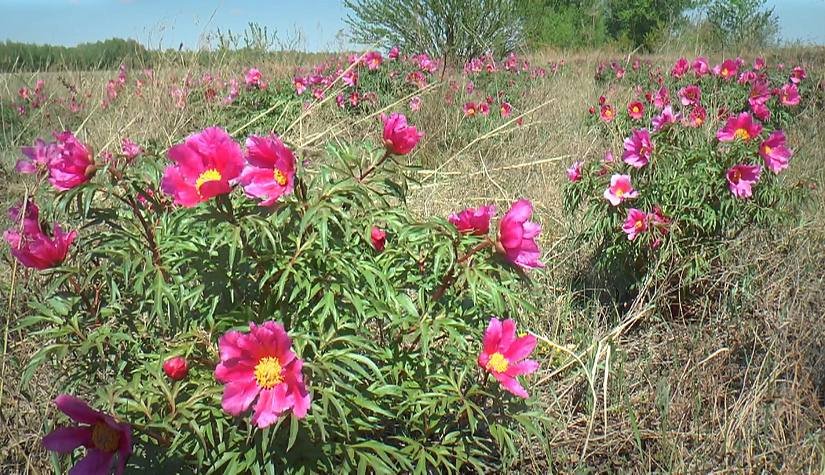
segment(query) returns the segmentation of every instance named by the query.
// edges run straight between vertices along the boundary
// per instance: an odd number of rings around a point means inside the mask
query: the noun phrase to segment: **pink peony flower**
[[[498,241],[497,246],[498,250],[508,261],[525,269],[544,267],[544,264],[539,261],[540,251],[535,239],[541,233],[541,226],[536,223],[529,221],[532,215],[533,209],[532,203],[525,199],[520,199],[513,204],[499,223]]]
[[[691,111],[685,125],[689,127],[696,128],[701,127],[705,122],[707,117],[707,113],[705,109],[701,106],[694,106]]]
[[[398,60],[399,56],[399,49],[396,45],[389,50],[388,54],[388,58],[391,60]]]
[[[656,109],[662,109],[669,104],[670,104],[670,100],[669,91],[666,87],[662,86],[656,93],[653,99],[653,104]]]
[[[263,84],[262,77],[262,73],[258,69],[253,67],[254,68],[249,68],[244,77],[245,82],[248,87],[252,87],[264,89]]]
[[[52,237],[45,233],[39,221],[39,210],[35,203],[29,201],[25,207],[25,215],[21,215],[23,205],[11,207],[8,215],[14,226],[4,232],[4,238],[11,248],[11,253],[24,266],[41,270],[56,267],[64,261],[68,253],[69,248],[77,236],[76,230],[65,234],[59,224],[54,223]],[[22,229],[20,226],[22,217]]]
[[[728,81],[737,76],[738,72],[739,64],[735,60],[727,59],[722,62],[723,63],[717,65],[713,68],[713,72],[716,76],[720,77],[724,80]]]
[[[645,109],[643,104],[638,101],[634,101],[629,103],[627,108],[628,114],[631,118],[635,120],[639,120],[643,118]]]
[[[126,463],[132,452],[131,428],[129,424],[119,422],[111,416],[92,409],[82,400],[62,393],[54,401],[58,409],[79,424],[74,426],[57,428],[42,439],[43,446],[48,450],[64,454],[69,454],[82,445],[86,448],[86,454],[70,471],[70,475],[106,475],[112,473],[112,469],[118,475],[123,475]]]
[[[605,152],[602,159],[603,163],[610,163],[614,162],[615,159],[612,150],[609,149],[605,151]]]
[[[717,139],[721,142],[731,142],[739,139],[746,142],[759,135],[762,131],[762,127],[759,123],[754,121],[750,113],[743,112],[737,116],[730,117],[722,128],[717,131]]]
[[[794,84],[798,84],[808,76],[805,69],[799,66],[793,68],[789,80]]]
[[[416,112],[420,110],[421,106],[421,97],[419,96],[415,96],[409,100],[409,106],[410,110]]]
[[[654,146],[651,141],[649,131],[645,129],[634,129],[630,137],[624,139],[624,150],[623,157],[624,162],[636,168],[641,168],[648,164],[651,158]]]
[[[644,232],[648,229],[648,215],[642,211],[635,208],[628,209],[627,216],[624,222],[622,229],[627,235],[629,240],[633,240],[640,234]]]
[[[163,363],[162,368],[167,377],[175,381],[179,381],[185,378],[188,374],[188,364],[186,359],[181,356],[177,356],[168,359]]]
[[[166,155],[176,164],[167,167],[163,176],[161,186],[164,192],[174,197],[175,203],[187,207],[193,207],[216,196],[229,193],[231,189],[231,182],[239,177],[244,165],[241,147],[223,129],[216,127],[209,127],[198,133],[188,136],[182,144],[178,144],[170,148]]]
[[[122,138],[122,153],[127,159],[132,160],[142,153],[143,153],[143,149],[138,145],[134,142],[128,138]]]
[[[577,182],[581,180],[582,176],[582,169],[583,161],[575,161],[566,171],[567,176],[570,182]]]
[[[539,363],[533,360],[526,359],[534,349],[537,343],[535,336],[528,334],[517,338],[515,324],[511,319],[501,321],[493,316],[490,321],[484,335],[482,350],[478,357],[478,366],[491,373],[504,389],[518,397],[525,398],[529,396],[527,392],[518,381],[516,377],[534,372],[539,368]]]
[[[706,58],[702,57],[696,57],[691,65],[693,70],[696,77],[701,77],[707,75],[710,71],[708,62]]]
[[[464,116],[467,117],[472,117],[476,115],[477,111],[477,107],[475,103],[471,101],[466,103],[465,103],[463,107]]]
[[[680,115],[673,113],[672,107],[669,105],[664,108],[660,114],[652,118],[652,124],[655,132],[661,131],[665,128],[672,124],[676,123],[680,119]]]
[[[622,202],[628,199],[638,198],[639,194],[633,187],[631,183],[631,179],[629,175],[614,174],[611,178],[610,185],[604,192],[604,196],[613,206],[617,206]]]
[[[758,57],[754,59],[753,68],[754,70],[758,71],[764,69],[766,65],[766,60],[762,57]]]
[[[615,113],[612,105],[608,104],[603,104],[600,109],[600,116],[601,120],[607,123],[612,122],[615,117]]]
[[[509,118],[512,112],[512,107],[510,103],[505,101],[500,104],[500,114],[501,118]]]
[[[477,110],[479,114],[485,117],[489,115],[490,111],[489,103],[485,102],[480,102],[478,105]]]
[[[26,157],[17,162],[15,168],[19,173],[32,174],[47,171],[50,162],[57,152],[56,146],[51,143],[47,143],[39,137],[31,147],[22,147],[21,151]]]
[[[236,416],[247,410],[257,398],[251,422],[259,428],[265,428],[274,423],[289,410],[298,418],[304,418],[310,406],[311,398],[304,383],[302,371],[303,361],[293,352],[291,341],[282,324],[270,320],[260,325],[250,322],[249,332],[229,331],[219,339],[220,362],[214,372],[217,380],[225,384],[221,407],[228,413]]]
[[[757,103],[752,105],[751,109],[753,113],[756,118],[762,121],[769,121],[771,116],[771,112],[767,105],[763,103]]]
[[[689,85],[680,89],[678,93],[681,103],[685,106],[689,106],[698,105],[701,100],[701,89],[696,85]]]
[[[92,154],[87,146],[79,141],[71,132],[67,131],[56,134],[57,141],[54,146],[54,154],[48,164],[49,176],[49,181],[57,190],[64,191],[88,182],[96,171]]]
[[[791,83],[786,83],[780,90],[780,103],[784,106],[795,106],[799,104],[801,99],[798,89],[796,85]]]
[[[237,181],[243,186],[247,195],[261,199],[260,206],[272,206],[281,196],[291,193],[294,185],[295,169],[295,159],[293,154],[275,134],[264,137],[252,135],[246,139],[246,163]]]
[[[686,58],[679,58],[674,65],[671,71],[671,76],[675,78],[680,78],[684,76],[688,72],[690,68],[690,64]]]
[[[392,113],[389,117],[384,114],[380,115],[383,122],[383,139],[385,147],[389,152],[398,155],[406,155],[416,146],[424,134],[418,131],[415,126],[409,125],[406,118],[403,114],[396,113]]]
[[[371,243],[375,250],[380,252],[384,250],[386,242],[386,232],[378,227],[372,226],[370,236]]]
[[[781,170],[786,169],[789,165],[789,161],[793,153],[786,145],[786,138],[784,132],[780,130],[776,130],[759,146],[759,155],[764,159],[766,167],[777,175]]]
[[[293,80],[293,86],[295,90],[297,95],[302,95],[306,91],[307,87],[307,82],[306,78],[296,76]]]
[[[381,66],[383,59],[381,53],[377,51],[369,51],[364,57],[364,62],[367,66],[368,70],[377,70]]]
[[[759,181],[761,173],[761,166],[757,165],[753,165],[737,164],[727,170],[726,174],[729,190],[738,198],[748,198],[752,196],[752,186]]]
[[[459,232],[466,234],[479,235],[485,235],[488,233],[491,219],[496,213],[496,207],[492,205],[475,208],[468,208],[457,214],[453,213],[449,215],[448,220],[451,224],[455,225]]]

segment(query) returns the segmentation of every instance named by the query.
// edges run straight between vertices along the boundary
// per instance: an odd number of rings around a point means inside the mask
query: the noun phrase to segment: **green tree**
[[[775,41],[778,31],[778,20],[773,8],[767,8],[765,0],[713,0],[706,8],[707,19],[718,42],[726,46],[748,45],[753,46],[767,46]]]
[[[466,59],[489,50],[498,54],[513,50],[522,41],[522,27],[514,0],[345,0],[344,5],[353,12],[347,15],[346,22],[350,26],[352,39],[358,43],[371,46],[376,45],[388,48],[396,45],[408,51],[424,52],[433,56],[456,60]]]
[[[650,49],[656,44],[673,25],[686,21],[684,13],[688,10],[697,6],[702,2],[698,0],[607,0],[608,17],[608,30],[612,37],[630,46],[640,46]]]
[[[532,46],[550,45],[560,47],[594,47],[605,43],[608,39],[606,24],[606,12],[604,0],[518,0],[519,13],[522,17],[524,26],[524,33],[528,43]]]

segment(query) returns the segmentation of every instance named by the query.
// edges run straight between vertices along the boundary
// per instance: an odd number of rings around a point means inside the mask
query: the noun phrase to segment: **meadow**
[[[777,91],[797,66],[804,68],[799,104],[784,110],[780,92],[766,92],[773,118],[784,127],[792,159],[770,184],[794,197],[755,201],[753,219],[732,222],[736,232],[694,238],[712,242],[713,254],[672,252],[667,242],[702,226],[670,211],[663,254],[651,251],[650,268],[598,270],[595,263],[630,244],[656,250],[660,243],[630,240],[617,228],[586,212],[588,197],[571,198],[577,185],[595,187],[594,213],[606,210],[600,179],[607,149],[619,160],[632,123],[627,106],[637,99],[647,111],[645,123],[661,109],[655,102],[657,76],[689,84],[693,70],[673,79],[674,65],[701,55],[685,51],[643,56],[607,50],[577,53],[547,51],[499,58],[483,57],[454,68],[414,52],[273,56],[257,58],[216,57],[208,64],[185,55],[153,70],[134,65],[107,72],[74,71],[20,72],[1,75],[3,209],[34,195],[49,218],[79,231],[65,265],[45,272],[22,266],[4,250],[2,274],[4,344],[0,382],[0,473],[38,473],[65,470],[67,461],[45,450],[40,439],[63,420],[51,401],[60,393],[73,390],[111,412],[143,400],[134,395],[157,386],[183,405],[219,401],[220,391],[194,389],[196,382],[211,381],[222,331],[217,311],[199,328],[152,320],[129,328],[144,339],[142,347],[169,346],[140,363],[158,379],[115,394],[104,385],[119,378],[117,356],[131,347],[115,322],[131,311],[126,297],[107,308],[106,270],[93,270],[101,258],[87,248],[88,260],[71,260],[84,247],[111,245],[86,237],[108,222],[101,194],[50,190],[43,175],[19,173],[20,148],[68,129],[91,149],[98,165],[94,182],[115,181],[118,170],[140,169],[140,177],[160,177],[169,149],[204,128],[217,125],[241,142],[250,134],[277,133],[311,177],[336,168],[334,157],[361,156],[383,165],[382,114],[400,113],[424,135],[409,153],[400,154],[373,187],[395,194],[393,174],[404,174],[403,193],[387,200],[386,227],[438,218],[432,229],[443,229],[448,216],[469,207],[495,205],[501,216],[520,197],[532,201],[544,269],[481,267],[486,273],[521,290],[490,290],[488,307],[511,310],[520,330],[535,335],[538,370],[519,379],[529,393],[537,434],[521,426],[510,434],[484,439],[511,448],[483,455],[454,471],[495,470],[528,473],[614,472],[735,473],[820,473],[825,471],[825,197],[825,143],[820,130],[825,117],[825,49],[809,47],[708,55],[711,68],[729,58],[739,71],[769,71]],[[223,294],[226,289],[210,289],[210,278],[237,261],[218,250],[223,234],[201,243],[218,213],[239,213],[241,192],[192,218],[206,222],[188,244],[173,233],[172,203],[159,184],[129,181],[143,211],[159,215],[155,230],[175,241],[142,264],[123,260],[124,273],[141,274],[156,258],[170,274],[187,272],[178,248],[209,248],[203,260],[216,259],[197,292]],[[685,113],[670,124],[673,135],[694,133],[684,147],[717,146],[716,132],[738,111],[721,108],[747,102],[752,79],[728,82],[709,71],[703,89],[707,125],[693,128],[673,86],[668,101]],[[424,472],[453,457],[449,449],[409,463],[375,448],[373,470]],[[171,440],[157,433],[183,431],[172,416],[155,426],[147,415],[143,438],[185,453],[198,442]],[[191,383],[164,380],[160,365],[168,354],[188,354]],[[288,436],[288,445],[310,443],[294,418],[263,437]],[[423,236],[389,231],[376,250],[391,249],[395,240],[441,249]],[[231,470],[230,462],[210,454],[168,470],[184,471],[206,460],[215,474]],[[160,296],[136,314],[186,315]],[[134,455],[130,470],[151,468],[152,451]],[[387,409],[364,405],[366,424],[377,424]],[[231,453],[230,443],[203,435],[201,444]],[[364,435],[364,440],[389,441],[394,430],[390,424],[380,432]],[[613,248],[594,235],[609,226],[618,238]],[[373,373],[361,356],[352,360],[360,379]],[[773,221],[759,214],[772,206],[789,215]],[[355,191],[337,206],[347,209],[361,200]],[[444,293],[446,279],[420,282]],[[321,413],[318,387],[308,414]],[[238,273],[267,281],[253,266]],[[89,315],[71,323],[75,304]],[[72,310],[54,314],[55,297]],[[629,287],[618,274],[633,275],[638,285]],[[123,244],[122,254],[150,254]],[[353,456],[351,470],[372,463]],[[657,197],[680,193],[663,184]],[[299,345],[307,352],[317,343],[309,337]],[[267,446],[251,431],[246,440]],[[307,361],[321,375],[322,361]],[[145,293],[156,295],[150,275]],[[514,399],[512,394],[492,392],[503,400]],[[393,214],[397,208],[409,209],[409,216]],[[19,223],[4,218],[4,230]]]

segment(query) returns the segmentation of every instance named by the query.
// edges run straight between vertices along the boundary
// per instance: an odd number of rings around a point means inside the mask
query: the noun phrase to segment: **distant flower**
[[[727,59],[722,62],[723,63],[717,65],[713,68],[713,72],[716,76],[720,77],[724,80],[730,80],[737,76],[739,65],[735,60]]]
[[[780,90],[780,103],[784,106],[795,106],[799,104],[801,99],[798,89],[796,85],[791,83],[786,83]]]
[[[187,207],[193,207],[216,196],[229,193],[231,189],[231,182],[238,178],[244,166],[243,155],[240,147],[222,128],[210,127],[187,137],[183,143],[172,146],[166,154],[175,164],[167,167],[163,176],[161,186],[164,192],[174,197],[175,203]]]
[[[754,70],[758,71],[763,69],[766,65],[765,59],[762,57],[758,57],[754,59],[753,68]]]
[[[533,210],[532,202],[525,199],[520,199],[513,204],[499,223],[498,244],[498,250],[510,262],[526,269],[544,267],[544,264],[539,261],[540,253],[536,238],[541,233],[541,225],[530,221]]]
[[[510,103],[505,101],[500,104],[500,114],[501,118],[507,118],[511,115],[512,109],[512,105],[511,107]]]
[[[608,123],[613,121],[615,117],[615,113],[612,105],[608,104],[603,104],[600,109],[600,116],[601,120]]]
[[[49,172],[49,181],[57,190],[64,191],[76,187],[89,181],[96,171],[92,154],[88,147],[77,139],[71,132],[67,131],[56,134],[57,141],[54,145],[53,155],[47,165]]]
[[[730,117],[722,128],[717,131],[717,137],[720,142],[731,142],[738,139],[746,142],[758,136],[762,130],[762,126],[757,122],[753,120],[751,114],[747,112],[743,112],[737,116]]]
[[[409,100],[409,106],[410,110],[416,112],[420,110],[421,106],[421,97],[419,96],[415,96]]]
[[[38,138],[32,146],[28,147],[22,147],[21,151],[26,157],[17,162],[15,168],[19,173],[30,174],[47,171],[48,165],[57,152],[55,145]]]
[[[669,105],[664,108],[660,114],[652,118],[652,124],[655,132],[661,131],[670,125],[676,123],[680,118],[679,114],[674,114],[671,106]]]
[[[567,176],[570,182],[577,182],[581,180],[582,176],[582,169],[583,161],[575,161],[566,171]]]
[[[683,106],[689,106],[698,105],[701,100],[701,89],[696,85],[689,85],[680,89],[678,93],[680,101]]]
[[[341,75],[341,79],[344,84],[351,87],[356,87],[358,80],[358,73],[356,69],[352,69]]]
[[[298,76],[293,78],[293,87],[295,90],[297,95],[302,95],[306,91],[307,87],[307,83],[306,78]]]
[[[774,173],[777,174],[788,167],[793,153],[786,145],[786,138],[784,132],[780,130],[776,130],[759,146],[759,155],[764,159],[766,167]]]
[[[808,76],[805,69],[799,66],[793,68],[789,80],[794,84],[798,84]]]
[[[643,104],[638,101],[634,101],[628,104],[628,114],[631,118],[635,120],[639,120],[643,118],[645,109]]]
[[[369,51],[364,57],[364,61],[369,71],[377,70],[381,66],[383,59],[381,53],[377,51]]]
[[[168,359],[163,363],[162,368],[167,377],[175,381],[179,381],[185,378],[188,373],[188,364],[186,359],[181,356],[177,356]]]
[[[518,397],[525,398],[529,396],[527,392],[518,381],[516,377],[535,372],[539,366],[538,362],[526,358],[531,354],[537,343],[536,337],[532,335],[517,336],[515,322],[510,319],[501,321],[493,316],[490,321],[484,335],[482,350],[478,357],[478,366],[491,373],[504,389]]]
[[[488,116],[490,112],[490,108],[488,103],[486,102],[482,102],[478,104],[478,113],[484,117]]]
[[[759,181],[761,173],[761,166],[757,165],[753,165],[737,164],[727,170],[726,174],[729,190],[738,198],[748,198],[752,196],[752,186]]]
[[[388,58],[391,60],[398,60],[399,56],[399,49],[396,45],[389,50],[388,54]]]
[[[624,162],[636,168],[641,168],[648,164],[651,158],[654,147],[650,137],[649,131],[645,129],[634,129],[629,137],[624,140],[624,149],[623,158]]]
[[[689,127],[696,128],[701,127],[705,122],[707,117],[707,113],[705,109],[701,106],[694,106],[691,110],[685,125]]]
[[[76,231],[65,233],[58,223],[54,223],[52,237],[45,233],[39,220],[39,210],[34,202],[28,201],[25,205],[25,215],[21,215],[23,205],[15,206],[9,209],[9,217],[13,227],[4,232],[4,238],[11,248],[11,253],[24,266],[41,270],[56,267],[64,261],[68,253],[69,248],[74,241],[77,235]]]
[[[270,320],[258,325],[250,321],[249,332],[229,331],[219,339],[220,362],[215,369],[214,375],[219,382],[225,383],[221,407],[230,415],[237,416],[249,409],[257,398],[251,422],[259,428],[265,428],[276,422],[291,409],[294,416],[300,419],[305,417],[310,406],[311,398],[304,383],[302,374],[303,362],[293,351],[291,341],[282,324]]]
[[[143,153],[143,149],[138,145],[134,142],[128,138],[123,138],[121,145],[122,145],[121,149],[122,153],[127,159],[132,160],[138,156]]]
[[[648,230],[648,215],[644,212],[635,208],[630,208],[627,212],[627,216],[624,222],[622,229],[627,235],[629,240],[633,240],[640,234]]]
[[[409,125],[406,118],[403,114],[393,113],[388,116],[382,113],[381,118],[383,122],[383,140],[386,149],[396,155],[405,155],[411,152],[418,143],[424,134],[418,131],[415,126]]]
[[[291,150],[273,133],[268,136],[262,136],[250,135],[246,141],[246,163],[237,182],[243,186],[247,195],[261,199],[260,206],[272,206],[281,196],[291,193],[294,185],[295,169],[295,158]]]
[[[697,77],[701,77],[707,75],[710,71],[708,62],[706,58],[702,57],[697,57],[692,64],[692,68],[694,73]]]
[[[370,236],[371,243],[373,247],[376,251],[381,252],[384,250],[386,242],[386,232],[378,227],[373,226],[371,229]]]
[[[662,86],[656,93],[653,97],[653,104],[656,109],[662,109],[670,103],[670,98],[669,91],[666,87]]]
[[[449,215],[448,220],[453,225],[462,233],[476,235],[485,235],[489,232],[490,221],[492,217],[496,212],[496,207],[492,205],[482,206],[476,208],[468,208],[458,213],[453,213]]]
[[[610,185],[604,192],[604,196],[613,206],[617,206],[624,201],[628,199],[638,198],[639,194],[633,187],[631,183],[631,177],[628,175],[614,174],[611,178]]]
[[[262,77],[262,73],[258,69],[253,67],[248,69],[245,75],[244,79],[247,86],[256,88],[265,89]]]
[[[675,78],[680,78],[684,76],[690,68],[690,64],[686,58],[679,58],[674,65],[671,71],[671,76]]]
[[[612,150],[608,149],[607,149],[604,154],[602,160],[605,164],[614,162],[614,156]]]

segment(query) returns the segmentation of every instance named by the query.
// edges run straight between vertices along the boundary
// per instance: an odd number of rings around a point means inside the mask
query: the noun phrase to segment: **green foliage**
[[[84,43],[72,47],[49,45],[40,45],[7,41],[0,43],[0,71],[43,71],[51,68],[79,70],[98,69],[116,69],[124,60],[127,64],[144,65],[151,61],[151,54],[143,45],[132,39],[127,40],[116,38],[106,40],[93,43]]]
[[[607,0],[607,8],[609,12],[608,29],[610,35],[624,45],[631,47],[641,46],[650,49],[657,44],[674,24],[684,21],[683,13],[697,4],[697,0],[672,0],[668,1],[650,0]]]
[[[707,21],[712,28],[716,42],[724,46],[738,47],[747,45],[749,47],[763,47],[772,44],[776,39],[778,31],[778,20],[773,8],[766,8],[766,0],[713,0],[706,8]]]
[[[514,0],[345,0],[344,5],[353,12],[345,19],[351,30],[352,37],[356,42],[369,46],[382,46],[388,49],[397,45],[403,50],[427,53],[434,57],[442,57],[454,60],[468,59],[487,51],[502,54],[513,50],[522,40],[522,29]]]
[[[225,473],[338,472],[377,473],[488,472],[502,470],[517,460],[523,437],[543,444],[545,417],[531,402],[510,397],[476,364],[483,329],[491,315],[513,315],[532,310],[521,289],[521,274],[494,258],[489,249],[468,254],[485,238],[462,235],[442,218],[418,220],[404,206],[410,170],[369,143],[326,147],[325,153],[299,167],[295,191],[272,208],[263,208],[236,192],[191,209],[174,207],[156,187],[163,168],[162,150],[150,146],[147,155],[116,173],[111,163],[92,183],[62,193],[44,213],[68,219],[81,230],[69,262],[44,274],[42,292],[30,301],[31,313],[19,320],[18,328],[43,345],[24,370],[24,385],[44,363],[62,368],[57,387],[66,392],[97,395],[96,405],[133,424],[136,447],[129,467],[139,471]],[[212,375],[218,358],[216,340],[226,331],[269,320],[284,322],[303,365],[313,404],[304,421],[288,415],[267,430],[254,429],[247,416],[234,419],[221,410],[221,387]],[[164,377],[160,365],[170,355],[185,355],[191,366],[188,378],[174,383]],[[372,225],[387,230],[387,245],[382,253],[371,248],[369,235]]]
[[[549,45],[566,48],[596,47],[606,43],[608,39],[606,22],[607,17],[602,0],[518,0],[519,12],[524,22],[525,37],[529,45],[534,46]]]

